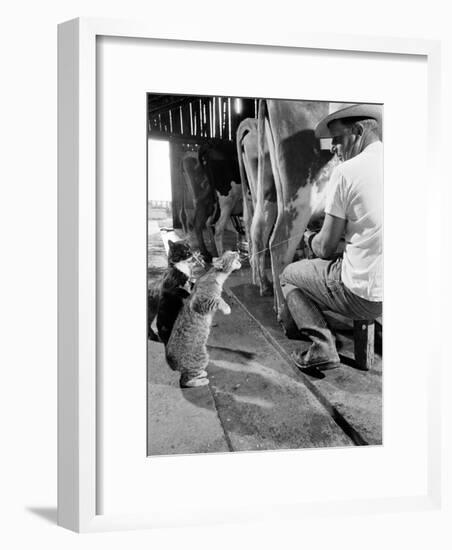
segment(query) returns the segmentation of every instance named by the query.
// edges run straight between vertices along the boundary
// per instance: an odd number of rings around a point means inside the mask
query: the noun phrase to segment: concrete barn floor
[[[350,324],[335,318],[329,319],[340,343],[341,364],[339,368],[325,372],[325,378],[319,380],[302,374],[290,358],[290,351],[309,344],[298,340],[288,340],[274,317],[272,298],[260,298],[257,288],[251,284],[250,269],[245,265],[228,279],[224,297],[231,307],[231,315],[216,314],[209,342],[209,387],[179,389],[179,375],[166,365],[163,344],[148,341],[148,455],[190,454],[196,453],[286,449],[364,445],[382,444],[382,379],[381,356],[377,355],[372,371],[363,372],[354,368]],[[165,244],[169,238],[179,238],[174,232],[160,231],[161,227],[170,226],[170,220],[158,220],[149,223],[149,271],[151,278],[166,266]],[[227,236],[233,245],[236,236],[231,232]]]

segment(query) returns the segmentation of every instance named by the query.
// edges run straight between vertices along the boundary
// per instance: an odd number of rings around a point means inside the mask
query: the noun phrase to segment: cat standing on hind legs
[[[215,312],[219,310],[226,314],[230,314],[231,309],[221,296],[224,283],[231,273],[241,267],[238,252],[227,251],[219,258],[213,259],[213,267],[204,275],[198,279],[190,296],[186,301],[173,327],[170,338],[166,347],[166,358],[170,368],[181,372],[180,387],[193,387],[206,385],[210,382],[207,377],[207,369],[209,358],[206,346]]]
[[[160,341],[159,337],[152,328],[153,321],[161,309],[161,305],[166,306],[167,296],[172,292],[179,293],[183,297],[188,294],[186,287],[192,273],[192,265],[193,253],[190,247],[186,241],[178,241],[174,242],[168,239],[169,252],[168,253],[168,266],[165,272],[151,282],[148,288],[148,340]],[[161,323],[172,325],[170,312],[166,312],[166,320],[161,317]],[[162,298],[163,294],[163,304],[161,304]]]

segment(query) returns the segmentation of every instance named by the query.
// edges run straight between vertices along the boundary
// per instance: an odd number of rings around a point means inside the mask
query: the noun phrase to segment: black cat
[[[181,305],[180,301],[189,294],[187,285],[191,276],[193,254],[188,244],[184,241],[178,241],[174,242],[169,239],[168,266],[166,271],[159,277],[150,283],[148,290],[148,339],[155,341],[167,341],[173,324]],[[158,314],[157,327],[160,337],[153,331],[152,324]],[[174,314],[175,308],[178,309],[171,324],[171,318]],[[160,330],[163,332],[160,336]]]
[[[167,273],[163,281],[161,294],[157,318],[157,329],[160,340],[166,345],[170,337],[173,326],[186,298],[190,296],[189,287],[189,278],[186,274],[181,272],[176,269],[174,269]]]

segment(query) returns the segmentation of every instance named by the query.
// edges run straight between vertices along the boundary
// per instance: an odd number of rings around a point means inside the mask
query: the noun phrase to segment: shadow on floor
[[[56,507],[27,507],[26,510],[31,513],[47,521],[48,522],[56,525],[58,516]]]
[[[272,450],[352,445],[352,441],[336,427],[324,409],[310,393],[303,383],[262,363],[257,356],[254,360],[248,360],[238,354],[234,357],[232,350],[218,348],[212,353],[209,369],[210,388],[219,416],[232,450]],[[203,406],[205,399],[201,391],[182,390],[184,398],[197,406]],[[208,389],[199,388],[207,393]]]

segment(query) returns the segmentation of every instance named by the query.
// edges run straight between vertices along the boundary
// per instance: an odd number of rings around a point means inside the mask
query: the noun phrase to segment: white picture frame
[[[103,451],[99,443],[97,429],[100,411],[98,390],[102,381],[96,368],[98,357],[97,337],[99,330],[97,283],[98,275],[97,250],[99,241],[97,211],[101,207],[97,190],[97,130],[96,103],[98,81],[96,71],[97,42],[100,37],[147,40],[177,43],[224,44],[276,51],[280,48],[326,52],[346,52],[350,55],[375,54],[422,57],[427,67],[428,96],[427,133],[429,174],[434,181],[441,181],[438,160],[440,125],[440,43],[424,40],[309,34],[261,33],[258,29],[241,36],[232,30],[214,32],[190,30],[176,37],[159,32],[157,25],[126,21],[81,18],[61,24],[58,30],[58,269],[58,331],[58,524],[78,532],[120,529],[128,529],[179,524],[179,519],[163,513],[157,518],[143,508],[139,513],[127,514],[99,513],[100,504],[99,487],[103,474],[99,457]],[[426,467],[426,490],[417,495],[403,494],[386,498],[330,500],[281,504],[263,503],[261,508],[244,507],[237,509],[225,506],[221,521],[246,521],[258,517],[288,515],[294,518],[311,514],[327,514],[408,510],[426,510],[439,507],[441,500],[441,459],[440,356],[436,355],[429,363],[428,400],[425,416],[428,429]],[[187,515],[184,524],[200,524],[198,518]],[[216,519],[206,514],[201,523],[213,523]],[[440,255],[436,249],[430,253]]]

